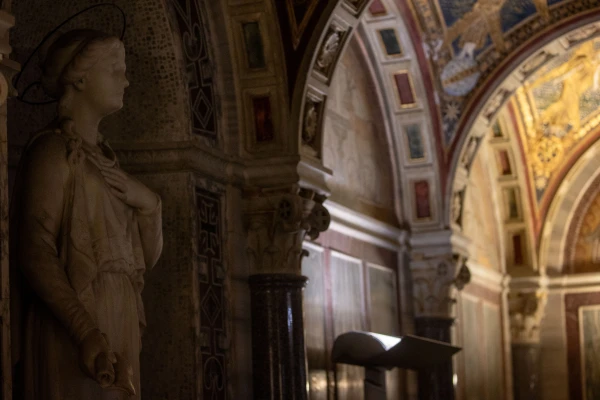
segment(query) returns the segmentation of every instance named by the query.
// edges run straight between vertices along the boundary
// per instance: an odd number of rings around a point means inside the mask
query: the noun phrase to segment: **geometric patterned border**
[[[225,305],[225,271],[223,267],[223,245],[221,196],[201,188],[196,188],[196,197],[198,225],[198,252],[200,307],[200,336],[202,372],[203,379],[202,398],[214,400],[227,400],[227,374],[226,355],[227,343]]]
[[[192,132],[216,141],[218,137],[218,129],[215,114],[215,107],[216,103],[212,72],[213,68],[209,55],[207,37],[199,7],[199,2],[195,0],[170,0],[169,2],[173,7],[181,36],[187,82],[189,92],[190,110],[192,122]]]

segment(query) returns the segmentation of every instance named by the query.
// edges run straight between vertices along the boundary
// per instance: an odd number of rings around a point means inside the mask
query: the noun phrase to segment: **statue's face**
[[[123,47],[119,47],[112,50],[110,54],[99,61],[88,71],[84,79],[82,94],[90,104],[94,106],[101,115],[107,115],[119,110],[123,107],[123,97],[125,88],[130,86],[126,76],[125,51]]]

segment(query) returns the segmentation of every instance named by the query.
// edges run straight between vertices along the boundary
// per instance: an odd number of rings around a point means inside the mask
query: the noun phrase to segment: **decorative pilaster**
[[[306,363],[303,322],[302,291],[308,278],[301,276],[301,260],[306,251],[302,249],[302,243],[307,234],[312,240],[329,227],[330,215],[322,203],[325,198],[307,190],[299,190],[295,187],[290,190],[266,191],[254,192],[246,196],[245,213],[248,236],[247,251],[251,272],[249,280],[251,292],[254,400],[307,400]]]
[[[531,291],[510,293],[508,297],[511,329],[514,400],[540,400],[540,325],[544,315],[547,298],[547,292],[541,289]]]
[[[417,335],[431,339],[451,343],[451,328],[454,322],[454,308],[456,291],[461,290],[470,282],[471,276],[464,257],[454,254],[413,261],[411,265],[415,311],[415,326]],[[453,369],[452,359],[447,362],[427,370],[418,371],[419,400],[454,400]]]
[[[7,128],[7,98],[16,94],[11,82],[13,77],[20,69],[19,64],[9,59],[12,49],[9,43],[9,32],[15,23],[14,16],[9,13],[10,1],[6,1],[1,4],[4,9],[0,9],[0,347],[1,353],[0,374],[2,378],[0,382],[0,399],[9,399],[13,398],[12,389],[12,370],[10,341],[9,286],[9,238],[8,234],[9,229],[8,164]]]

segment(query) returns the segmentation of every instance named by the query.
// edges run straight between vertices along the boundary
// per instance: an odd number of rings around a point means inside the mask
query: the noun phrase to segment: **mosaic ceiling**
[[[411,0],[413,11],[420,24],[421,34],[435,79],[436,90],[439,98],[439,110],[442,123],[443,146],[447,149],[456,141],[461,121],[472,97],[509,55],[518,53],[522,44],[533,38],[539,33],[556,26],[570,16],[586,13],[599,6],[595,1],[579,0]]]
[[[594,39],[578,46],[551,61],[530,77],[516,93],[516,102],[522,121],[521,141],[524,148],[537,199],[540,202],[551,180],[569,161],[578,144],[595,133],[600,121],[600,39]]]

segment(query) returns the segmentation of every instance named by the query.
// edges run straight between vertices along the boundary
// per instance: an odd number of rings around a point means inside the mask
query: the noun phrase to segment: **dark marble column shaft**
[[[291,274],[259,274],[250,276],[249,280],[251,291],[253,374],[254,400],[307,400],[307,390],[306,361],[304,338],[302,292],[307,281],[307,277]]]
[[[453,370],[452,359],[435,367],[418,371],[418,378],[419,400],[454,400]],[[416,334],[419,336],[444,342],[451,343],[451,327],[455,320],[451,318],[425,317],[417,317],[415,321]]]
[[[540,393],[540,344],[512,344],[513,375],[514,400],[538,400],[541,398]]]

